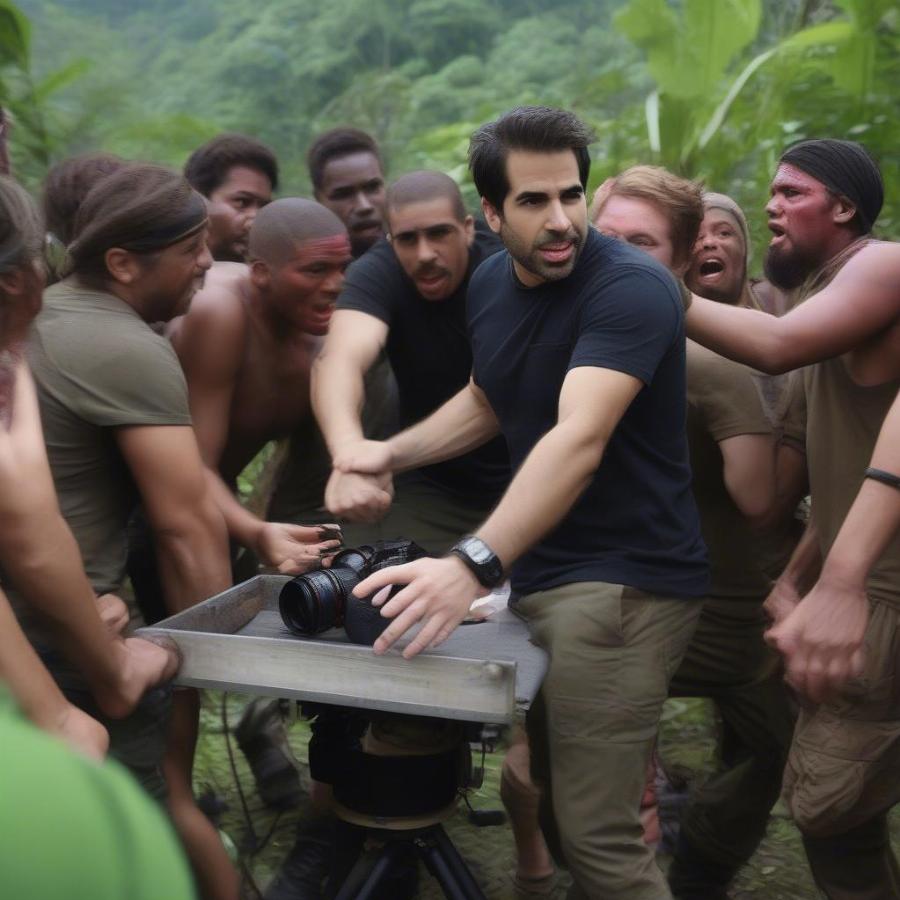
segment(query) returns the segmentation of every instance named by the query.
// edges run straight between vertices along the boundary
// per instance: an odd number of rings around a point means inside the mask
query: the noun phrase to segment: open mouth
[[[560,242],[562,243],[547,244],[540,247],[540,251],[545,260],[551,263],[558,263],[565,262],[571,256],[574,246],[572,242]]]
[[[701,277],[705,277],[718,275],[724,272],[725,267],[722,261],[718,259],[707,259],[699,265],[699,273]]]
[[[786,237],[786,232],[784,228],[770,221],[767,226],[773,235],[772,239],[770,241],[770,245],[779,243]]]

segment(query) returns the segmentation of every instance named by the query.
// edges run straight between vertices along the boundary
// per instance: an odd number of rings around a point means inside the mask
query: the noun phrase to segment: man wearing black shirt
[[[471,602],[509,572],[536,641],[549,652],[550,666],[539,698],[528,719],[535,770],[558,826],[562,851],[576,881],[570,897],[653,900],[672,896],[642,839],[638,811],[645,771],[669,681],[686,648],[708,586],[706,558],[691,490],[685,427],[685,347],[680,292],[668,272],[644,254],[588,229],[584,191],[589,170],[588,131],[570,112],[535,107],[517,109],[478,130],[470,147],[470,165],[488,223],[509,251],[489,258],[471,278],[468,315],[473,346],[473,377],[467,386],[428,419],[383,443],[358,443],[334,461],[339,471],[400,471],[464,453],[503,432],[516,475],[491,516],[444,559],[424,559],[373,574],[356,588],[361,597],[393,583],[407,585],[384,605],[384,614],[394,619],[374,647],[382,654],[417,621],[423,626],[403,650],[407,658],[444,640],[466,615]]]
[[[333,458],[363,438],[359,414],[364,375],[383,349],[398,380],[401,426],[408,427],[431,413],[466,385],[473,365],[465,313],[466,290],[473,270],[485,259],[503,248],[495,234],[466,214],[458,186],[450,177],[438,172],[424,171],[407,174],[390,187],[387,200],[389,239],[376,245],[348,271],[325,344],[313,370],[313,406]],[[445,552],[462,531],[474,530],[499,498],[509,481],[508,453],[501,438],[496,439],[458,458],[406,473],[398,479],[393,503],[381,530],[388,537],[400,535],[414,539],[431,552]],[[360,474],[333,472],[326,491],[326,506],[335,516],[365,521],[380,517],[390,505],[390,484]]]

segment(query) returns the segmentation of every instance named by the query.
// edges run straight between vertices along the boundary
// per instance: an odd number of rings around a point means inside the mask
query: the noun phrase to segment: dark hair
[[[206,203],[181,175],[162,166],[139,163],[128,165],[96,183],[84,199],[76,214],[69,252],[70,271],[93,281],[105,281],[108,273],[104,254],[110,249],[120,248],[148,257],[199,231],[207,221]]]
[[[506,158],[510,150],[522,150],[547,153],[572,150],[577,161],[581,186],[586,189],[590,167],[589,145],[594,138],[591,130],[569,111],[548,107],[531,106],[515,108],[494,121],[486,124],[471,136],[469,151],[469,165],[478,193],[500,213],[509,188],[506,166]]]
[[[44,236],[44,228],[37,210],[30,196],[19,184],[9,177],[0,175],[0,273],[10,272],[41,258]]]
[[[91,153],[71,157],[56,164],[49,170],[43,185],[41,203],[46,227],[64,247],[71,242],[75,216],[82,201],[93,186],[100,180],[124,167],[127,163],[119,157],[108,153]]]
[[[270,148],[256,139],[236,133],[225,133],[214,138],[193,152],[185,164],[184,175],[194,189],[207,197],[224,183],[230,170],[238,165],[259,171],[269,179],[273,190],[277,189],[279,174],[276,156]]]
[[[318,136],[311,145],[307,154],[307,163],[310,177],[314,190],[320,190],[323,182],[324,167],[332,160],[358,153],[368,152],[375,156],[381,166],[382,162],[377,143],[372,136],[362,130],[346,127],[342,127],[329,130]]]
[[[423,170],[405,174],[390,185],[387,193],[386,206],[389,218],[391,210],[413,203],[428,201],[438,198],[447,199],[451,204],[454,215],[459,222],[464,222],[467,214],[459,187],[451,177],[439,171]]]

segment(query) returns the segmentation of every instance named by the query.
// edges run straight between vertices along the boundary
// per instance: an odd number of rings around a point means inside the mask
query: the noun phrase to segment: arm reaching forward
[[[623,414],[643,386],[638,378],[613,370],[584,366],[570,370],[560,392],[557,424],[538,441],[522,465],[496,509],[476,534],[494,550],[506,569],[561,521],[584,491],[599,466],[608,441]],[[423,560],[377,572],[358,585],[354,593],[364,597],[392,583],[406,586],[385,604],[382,614],[395,619],[375,644],[375,653],[383,653],[415,623],[422,621],[422,629],[402,654],[408,658],[443,641],[465,617],[473,600],[485,591],[462,561],[453,556]],[[490,430],[488,415],[475,416],[477,389],[472,384],[422,424],[392,440],[392,463],[398,468],[444,458],[455,454],[441,452],[441,438],[458,453],[470,448],[477,437],[481,443],[496,432],[496,418]],[[455,407],[459,432],[445,428]],[[436,419],[429,429],[421,427]]]

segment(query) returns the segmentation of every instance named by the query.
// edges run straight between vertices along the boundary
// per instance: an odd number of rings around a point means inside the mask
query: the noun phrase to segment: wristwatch
[[[450,553],[457,556],[473,572],[479,583],[488,588],[493,588],[501,584],[504,579],[503,567],[499,558],[484,541],[473,535],[463,537],[450,549]]]

